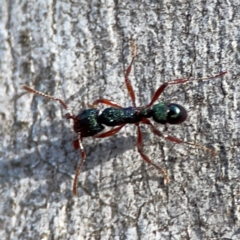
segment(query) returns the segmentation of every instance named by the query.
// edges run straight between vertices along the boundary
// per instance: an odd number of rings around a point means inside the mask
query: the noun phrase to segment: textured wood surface
[[[240,182],[239,144],[240,96],[240,37],[239,33],[240,19],[239,1],[235,0],[223,1],[98,1],[94,0],[52,1],[17,1],[0,0],[1,11],[0,44],[0,138],[1,142],[0,167],[0,239],[72,239],[240,239]],[[209,76],[228,70],[228,74],[223,77],[206,81],[197,81],[179,86],[169,87],[160,99],[169,102],[176,102],[185,106],[189,112],[188,121],[178,126],[166,126],[156,125],[162,132],[215,149],[218,153],[214,156],[202,150],[165,141],[153,135],[147,127],[143,126],[144,138],[144,151],[153,161],[167,171],[171,181],[169,185],[165,185],[161,173],[143,162],[136,148],[136,127],[127,125],[117,136],[100,140],[91,138],[83,140],[87,158],[79,178],[78,197],[73,197],[71,189],[79,153],[72,148],[72,141],[75,137],[69,121],[64,118],[65,112],[58,104],[25,92],[21,86],[28,85],[40,91],[65,99],[72,111],[77,114],[94,100],[101,97],[108,98],[124,106],[130,106],[131,102],[124,85],[124,72],[131,59],[130,39],[135,39],[138,47],[138,55],[130,77],[139,105],[147,104],[160,84],[177,78]]]

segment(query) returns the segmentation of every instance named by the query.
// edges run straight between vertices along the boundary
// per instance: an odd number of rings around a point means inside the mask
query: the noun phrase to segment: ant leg
[[[136,107],[136,100],[134,91],[130,81],[128,77],[131,71],[133,63],[135,59],[136,55],[136,45],[133,41],[132,44],[131,43],[133,50],[133,56],[131,62],[126,71],[124,76],[125,80],[125,83],[129,94],[133,103],[133,106]],[[93,104],[88,104],[89,107],[93,107],[94,108],[100,103],[114,107],[118,108],[122,108],[121,106],[113,101],[106,99],[98,99],[94,101]]]
[[[79,131],[78,133],[78,149],[80,146],[80,152],[82,160],[78,166],[76,171],[75,174],[73,185],[73,193],[76,197],[77,193],[77,183],[78,177],[80,173],[82,167],[85,161],[86,157],[86,156],[82,143],[81,133]]]
[[[77,138],[75,141],[74,139],[72,143],[73,143],[74,150],[78,150],[80,146],[79,144],[79,140]]]
[[[85,162],[86,156],[82,143],[81,133],[79,131],[78,133],[78,140],[74,140],[73,143],[75,150],[79,149],[80,147],[80,151],[82,159],[82,160],[78,166],[78,167],[75,174],[73,186],[73,194],[76,195],[77,195],[77,183],[78,177],[79,175],[84,162]],[[94,137],[97,138],[103,138],[114,135],[115,134],[119,131],[120,131],[123,126],[125,126],[125,124],[121,125],[120,126],[113,129],[104,133],[95,135]]]
[[[82,159],[81,163],[79,164],[75,174],[73,186],[73,194],[76,195],[77,195],[77,180],[82,166],[85,161],[86,157],[82,143],[81,133],[80,132],[78,133],[78,137],[77,144],[75,140],[74,143],[74,148],[76,149],[80,148],[80,151]],[[28,91],[41,96],[49,99],[52,100],[58,101],[67,111],[66,117],[69,119],[73,119],[73,121],[74,121],[76,117],[69,110],[67,105],[62,99],[54,97],[38,91],[27,86],[24,86],[23,88]]]
[[[28,91],[41,96],[49,99],[57,101],[67,110],[68,110],[68,106],[67,105],[62,99],[54,97],[50,95],[48,95],[46,94],[31,88],[27,86],[23,86],[24,89]]]
[[[111,106],[117,108],[122,108],[121,106],[113,101],[106,99],[99,99],[95,100],[92,104],[88,104],[89,107],[96,108],[96,106],[100,103]]]
[[[148,158],[148,156],[143,153],[142,144],[143,146],[142,141],[142,135],[139,124],[136,124],[137,128],[137,147],[138,151],[143,159],[145,161],[149,164],[152,165],[160,171],[164,176],[166,183],[169,183],[169,178],[167,172],[165,170],[154,163]]]
[[[134,91],[130,81],[128,77],[131,71],[133,63],[135,59],[136,55],[136,46],[135,42],[132,41],[131,45],[133,49],[133,56],[130,64],[127,69],[125,73],[125,83],[129,94],[133,103],[133,106],[136,107],[136,100]]]
[[[142,123],[146,124],[150,126],[152,132],[156,135],[164,138],[175,143],[180,144],[182,143],[185,144],[191,145],[197,147],[195,148],[200,148],[209,152],[213,155],[216,155],[216,152],[204,146],[200,145],[196,143],[194,143],[186,142],[178,138],[172,136],[166,135],[168,136],[164,136],[148,119],[144,119],[143,118]]]
[[[73,194],[76,195],[77,195],[77,183],[78,177],[80,173],[82,167],[85,161],[86,157],[86,156],[82,143],[81,133],[79,131],[78,134],[78,140],[74,140],[73,143],[75,151],[76,150],[80,148],[80,151],[82,160],[78,166],[77,170],[76,170],[74,179],[73,188]],[[125,126],[125,124],[122,124],[122,125],[104,133],[95,135],[94,137],[97,138],[103,138],[114,135],[115,134],[119,131],[120,131],[123,126]]]
[[[111,136],[115,134],[120,131],[123,126],[125,126],[125,124],[121,125],[118,127],[112,129],[106,132],[99,134],[97,134],[93,137],[96,138],[103,138]],[[80,146],[79,144],[79,140],[78,139],[73,141],[73,146],[75,150],[78,150]]]
[[[125,83],[129,94],[133,103],[134,107],[136,107],[135,96],[135,94],[132,86],[128,77],[131,71],[132,65],[136,56],[135,54],[132,58],[132,60],[125,73]],[[89,107],[95,107],[100,103],[102,103],[111,106],[119,108],[123,108],[120,105],[110,100],[106,99],[98,99],[94,101],[93,104],[88,104]]]
[[[147,108],[151,107],[153,104],[159,97],[168,85],[181,84],[192,81],[188,78],[184,78],[182,79],[176,79],[169,82],[166,82],[161,85],[156,91],[153,96],[151,101],[147,106]],[[226,72],[223,72],[214,76],[208,77],[200,78],[192,79],[195,80],[207,80],[215,78],[220,77],[226,74],[228,72],[224,71]]]
[[[119,126],[108,131],[101,134],[98,134],[93,137],[97,138],[103,138],[111,136],[115,134],[121,130],[126,124],[123,124]]]
[[[27,86],[23,86],[23,88],[29,92],[31,92],[37,95],[39,95],[43,97],[47,98],[51,100],[58,101],[63,107],[63,108],[67,110],[66,118],[69,119],[70,119],[70,118],[74,120],[75,119],[75,115],[72,114],[67,105],[62,99],[54,97],[55,96],[48,95],[46,94],[31,88]]]

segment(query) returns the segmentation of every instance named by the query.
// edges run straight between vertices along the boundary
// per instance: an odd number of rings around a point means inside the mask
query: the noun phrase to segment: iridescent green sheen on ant
[[[170,124],[179,124],[183,122],[187,119],[187,110],[186,112],[185,108],[178,104],[174,103],[175,104],[170,104],[168,105],[167,118],[167,122]]]
[[[73,127],[75,132],[81,132],[81,137],[85,137],[92,136],[100,132],[104,129],[104,127],[98,120],[99,112],[100,111],[94,108],[92,109],[88,109],[83,111],[78,115],[76,117],[76,121],[74,121],[74,125]]]
[[[142,116],[144,118],[151,118],[152,116],[152,110],[149,108],[143,107],[141,108],[140,106],[140,111],[139,112],[140,116]]]
[[[168,104],[161,102],[159,103],[154,105],[152,109],[152,116],[154,120],[155,121],[162,124],[167,124],[165,123],[174,124],[179,124],[185,121],[187,117],[187,112],[185,109],[185,108],[178,104],[174,103]]]
[[[122,124],[124,119],[124,109],[120,108],[106,108],[98,118],[99,122],[103,123],[108,126],[114,126]]]
[[[143,118],[147,118],[151,117],[151,109],[143,107],[143,108],[130,107],[126,108],[114,108],[110,107],[112,108],[106,108],[101,114],[98,118],[99,122],[105,125],[110,126],[115,126],[123,124],[130,123],[128,124],[140,122]]]
[[[152,109],[152,114],[153,120],[159,123],[163,124],[167,123],[167,106],[164,102],[160,102],[160,103],[154,105]]]
[[[123,124],[128,124],[141,122],[145,118],[152,118],[158,123],[164,124],[168,123],[173,124],[178,124],[186,120],[187,116],[186,110],[181,106],[177,104],[171,104],[167,105],[166,103],[160,102],[162,103],[155,104],[152,109],[145,107],[139,107],[117,108],[112,107],[104,109],[100,115],[96,116],[99,125],[103,124],[107,126],[117,126]],[[92,120],[97,127],[97,122],[95,122],[93,118]],[[98,129],[95,126],[94,129]]]

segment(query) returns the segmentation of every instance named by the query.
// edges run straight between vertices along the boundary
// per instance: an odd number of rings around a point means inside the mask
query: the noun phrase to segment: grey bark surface
[[[240,239],[240,172],[239,153],[240,65],[240,9],[238,0],[220,1],[211,0],[203,1],[85,1],[53,1],[1,0],[0,57],[0,134],[1,144],[0,167],[0,239],[67,239],[71,240],[82,239]],[[143,161],[136,148],[136,127],[130,124],[113,137],[102,139],[86,138],[83,142],[87,157],[79,178],[78,197],[72,196],[72,185],[77,163],[80,159],[79,152],[73,149],[72,142],[75,138],[71,124],[64,116],[66,112],[59,104],[26,92],[22,87],[28,85],[38,90],[65,99],[73,113],[77,114],[95,100],[102,97],[110,99],[124,106],[132,105],[124,83],[124,71],[131,60],[130,39],[135,39],[138,49],[138,54],[130,77],[139,106],[147,105],[156,89],[164,82],[179,78],[209,76],[228,71],[224,77],[168,87],[160,99],[169,102],[176,102],[185,106],[189,113],[188,119],[184,124],[173,126],[154,125],[162,132],[190,142],[197,142],[218,152],[215,157],[206,151],[182,144],[175,144],[153,135],[147,126],[142,126],[144,137],[144,151],[153,162],[167,170],[171,182],[166,185],[160,172]]]

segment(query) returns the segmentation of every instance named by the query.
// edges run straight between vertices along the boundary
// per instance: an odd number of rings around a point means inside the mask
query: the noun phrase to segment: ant
[[[110,100],[102,98],[96,100],[91,104],[89,109],[84,110],[77,115],[72,114],[67,105],[62,99],[54,97],[38,91],[27,86],[23,87],[25,90],[52,100],[58,101],[67,112],[66,118],[73,120],[73,128],[77,135],[77,140],[72,141],[75,150],[80,149],[80,153],[82,160],[78,166],[75,175],[73,185],[73,194],[77,196],[77,180],[86,157],[82,142],[83,138],[88,137],[103,138],[111,136],[117,133],[127,124],[135,124],[137,128],[137,149],[144,161],[158,169],[163,175],[166,183],[169,183],[169,178],[167,172],[150,160],[148,156],[143,153],[143,144],[142,133],[140,127],[140,123],[150,126],[152,132],[156,135],[164,138],[178,144],[183,143],[207,150],[215,156],[215,152],[205,147],[195,143],[190,143],[169,135],[165,137],[147,118],[152,118],[155,122],[163,124],[180,124],[187,119],[187,112],[185,108],[179,104],[173,103],[168,104],[161,102],[153,105],[166,88],[170,85],[179,84],[190,82],[189,78],[176,79],[162,84],[155,92],[150,102],[146,106],[138,107],[136,106],[135,95],[133,88],[130,82],[129,77],[136,55],[136,46],[133,42],[133,54],[132,59],[124,75],[126,87],[132,101],[133,105],[132,107],[123,107],[116,103]],[[95,108],[101,103],[110,106],[101,113]],[[228,72],[223,72],[215,76],[196,79],[194,80],[207,80],[225,75]],[[100,133],[104,128],[104,125],[115,128],[105,132]]]

